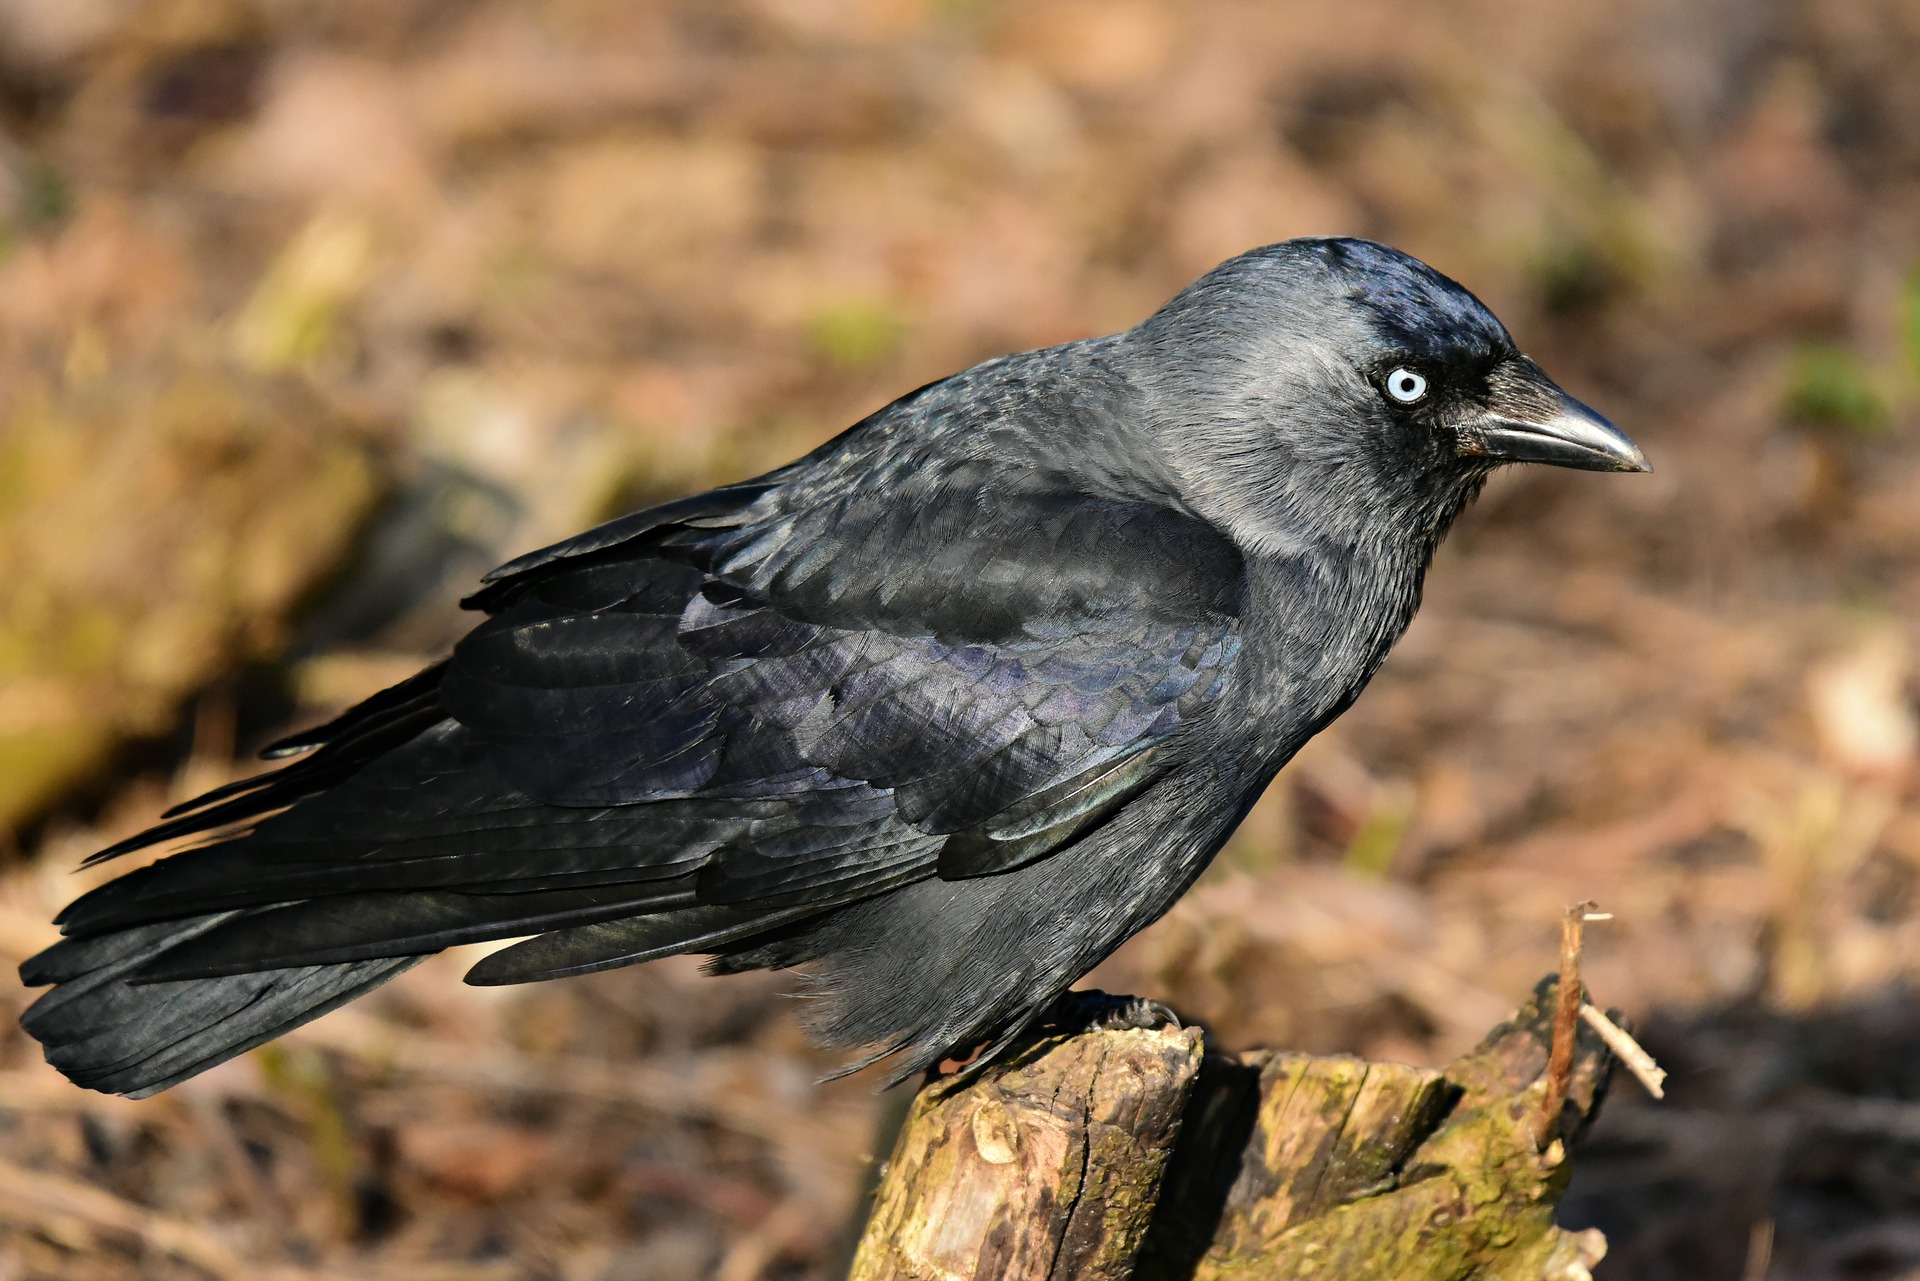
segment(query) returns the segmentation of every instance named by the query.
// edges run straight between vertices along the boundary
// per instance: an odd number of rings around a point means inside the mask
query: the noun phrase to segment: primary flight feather
[[[513,983],[589,972],[681,952],[710,953],[717,971],[805,965],[811,1032],[912,1074],[957,1051],[996,1050],[1192,883],[1280,767],[1357,696],[1412,617],[1436,542],[1498,464],[1526,460],[1599,470],[1646,470],[1640,450],[1521,355],[1500,323],[1459,285],[1411,258],[1367,241],[1322,238],[1268,246],[1223,263],[1130,332],[989,361],[897,400],[804,458],[761,477],[622,518],[497,569],[467,604],[487,616],[441,663],[268,752],[292,763],[205,795],[96,859],[200,833],[215,839],[105,883],[61,913],[62,940],[21,967],[29,985],[53,985],[22,1018],[53,1064],[82,1086],[138,1096],[160,1090],[352,999],[427,955],[460,942],[522,938],[476,964],[469,982]]]

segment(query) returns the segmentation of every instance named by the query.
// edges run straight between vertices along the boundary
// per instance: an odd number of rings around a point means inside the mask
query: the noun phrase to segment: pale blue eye
[[[1423,398],[1426,393],[1428,384],[1424,376],[1408,368],[1396,368],[1388,374],[1385,383],[1388,394],[1395,400],[1403,404],[1412,404]]]

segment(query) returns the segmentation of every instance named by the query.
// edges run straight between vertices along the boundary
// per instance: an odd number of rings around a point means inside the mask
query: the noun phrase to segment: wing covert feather
[[[1175,513],[1059,496],[1022,504],[964,496],[920,511],[861,499],[789,513],[766,488],[582,539],[507,567],[478,598],[493,611],[436,669],[289,743],[318,749],[277,774],[233,788],[171,822],[181,834],[239,820],[251,829],[150,865],[80,898],[61,921],[79,939],[220,912],[233,914],[143,962],[129,981],[149,984],[425,952],[461,942],[539,933],[475,970],[483,982],[583,971],[695,946],[745,945],[775,926],[926,877],[963,878],[1007,871],[1072,844],[1181,761],[1187,731],[1229,683],[1238,649],[1238,561],[1211,530]]]

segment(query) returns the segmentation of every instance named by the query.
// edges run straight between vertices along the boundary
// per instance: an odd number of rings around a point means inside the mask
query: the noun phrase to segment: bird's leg
[[[995,1040],[957,1048],[927,1073],[929,1080],[959,1087],[977,1076],[1021,1040],[1112,1030],[1152,1030],[1184,1026],[1178,1015],[1162,1003],[1144,997],[1110,994],[1096,990],[1071,990],[1062,994],[1035,1019],[1004,1030]]]
[[[1177,1028],[1185,1025],[1179,1015],[1168,1006],[1150,998],[1135,996],[1128,999],[1126,1005],[1107,1023],[1108,1027],[1138,1030],[1154,1030],[1162,1028]]]
[[[1144,997],[1110,994],[1096,990],[1070,990],[1057,999],[1043,1020],[1043,1026],[1050,1030],[1149,1030],[1182,1026],[1182,1019],[1165,1004]]]

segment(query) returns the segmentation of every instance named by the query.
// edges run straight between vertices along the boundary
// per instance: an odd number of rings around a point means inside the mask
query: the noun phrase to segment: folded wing
[[[318,968],[304,986],[328,1000],[366,984],[356,969],[471,941],[533,935],[476,966],[474,982],[508,982],[577,973],[685,950],[748,953],[770,931],[922,878],[992,875],[1062,851],[1182,759],[1184,735],[1228,687],[1238,646],[1238,562],[1229,545],[1198,521],[1158,507],[1052,493],[997,498],[952,479],[920,505],[796,500],[778,487],[754,486],[632,519],[510,566],[479,597],[492,614],[442,664],[289,744],[308,753],[281,770],[214,792],[105,855],[222,828],[221,838],[130,873],[77,900],[60,919],[69,939],[26,966],[28,982],[61,982],[29,1029],[89,1046],[102,1035],[62,995],[117,934],[144,942],[112,953],[113,1002],[134,1003],[133,989]],[[177,1045],[159,1058],[171,1080],[198,1059]],[[117,1060],[113,1081],[141,1076]]]

